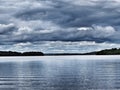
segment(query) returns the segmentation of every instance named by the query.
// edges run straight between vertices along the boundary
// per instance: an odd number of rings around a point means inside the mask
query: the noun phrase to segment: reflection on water
[[[76,58],[73,58],[69,60],[69,57],[64,58],[60,58],[60,56],[58,61],[54,56],[53,58],[49,60],[49,56],[47,60],[43,58],[41,60],[41,57],[34,58],[33,60],[24,62],[0,62],[0,90],[102,90],[113,90],[120,89],[120,62],[119,58],[116,60],[113,55],[113,59],[106,58],[98,59],[97,58],[93,60],[91,58],[90,60],[88,59],[82,58],[82,60],[80,56]],[[0,58],[2,60],[4,60],[4,58]],[[9,59],[13,59],[11,58],[6,58]],[[26,58],[24,59],[28,59],[30,58]],[[19,57],[18,57],[19,59],[21,58]],[[17,61],[17,56],[16,59]]]

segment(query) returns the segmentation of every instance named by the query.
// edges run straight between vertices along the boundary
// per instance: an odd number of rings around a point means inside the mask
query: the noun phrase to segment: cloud
[[[82,0],[32,0],[2,0],[0,2],[0,36],[1,40],[0,45],[11,45],[15,45],[19,46],[19,42],[21,44],[30,42],[32,44],[29,46],[25,45],[25,47],[29,47],[30,48],[34,47],[33,43],[38,42],[50,41],[53,42],[59,41],[64,42],[83,42],[81,41],[100,43],[113,43],[117,45],[120,43],[120,27],[119,25],[120,21],[119,17],[120,9],[120,1],[116,0],[87,0],[88,1]],[[23,49],[24,45],[20,48]]]
[[[11,23],[11,24],[6,25],[4,24],[0,24],[0,34],[4,34],[12,32],[15,28],[15,25]]]
[[[77,53],[82,53],[94,51],[98,51],[103,49],[118,48],[119,48],[119,46],[120,44],[108,43],[97,43],[93,41],[94,42],[88,41],[75,42],[71,42],[55,41],[43,41],[41,42],[36,42],[32,43],[28,42],[24,43],[19,43],[12,45],[3,45],[5,46],[1,45],[3,46],[0,45],[0,49],[3,50],[12,51],[10,50],[15,51],[22,51],[20,52],[27,51],[41,51],[45,53],[66,53],[70,52]]]
[[[27,43],[21,43],[13,44],[16,46],[28,46],[32,44],[29,42],[25,42]]]
[[[111,26],[107,26],[93,25],[91,27],[87,27],[71,28],[62,28],[56,25],[56,27],[54,24],[50,23],[50,27],[49,28],[45,26],[46,27],[41,27],[40,29],[38,28],[30,28],[29,25],[27,26],[26,27],[21,25],[22,26],[16,27],[12,24],[5,25],[1,25],[1,31],[2,35],[1,37],[5,44],[6,41],[7,45],[10,41],[10,43],[25,42],[48,41],[74,41],[72,42],[79,41],[87,41],[104,42],[112,42],[110,43],[114,42],[119,43],[119,41],[118,37],[120,37],[120,31],[116,30],[115,28]],[[8,32],[10,33],[9,35],[7,34]],[[3,29],[4,33],[2,31]],[[4,34],[4,37],[2,37],[3,36]],[[12,27],[12,31],[11,29]],[[11,30],[11,34],[10,32]],[[16,29],[13,29],[14,28]]]
[[[117,2],[113,0],[113,1],[109,1],[104,0],[100,1],[96,0],[90,0],[86,1],[82,0],[74,0],[76,1],[68,0],[52,0],[48,2],[51,3],[49,4],[47,3],[48,1],[49,0],[45,0],[47,1],[44,1],[44,5],[46,2],[47,4],[51,8],[40,8],[42,7],[35,8],[31,5],[30,9],[26,9],[22,10],[22,12],[15,13],[15,17],[20,19],[29,21],[34,20],[42,20],[51,21],[65,27],[75,27],[86,26],[90,26],[94,24],[101,24],[110,25],[114,24],[115,25],[119,25],[119,16],[118,12],[119,8]],[[43,4],[42,2],[40,2],[34,1],[41,4]],[[113,4],[113,2],[114,1],[115,4]],[[110,12],[113,11],[113,13]],[[110,6],[111,4],[111,8]],[[111,14],[108,14],[109,13]]]

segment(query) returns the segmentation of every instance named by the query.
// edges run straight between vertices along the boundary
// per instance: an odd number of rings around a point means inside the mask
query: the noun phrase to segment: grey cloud
[[[6,25],[4,24],[0,24],[0,34],[4,34],[2,35],[12,33],[15,29],[15,25],[11,23],[11,24]]]
[[[73,27],[87,26],[91,26],[93,24],[97,24],[114,25],[119,25],[120,21],[119,21],[115,19],[119,19],[119,12],[116,10],[119,10],[120,6],[119,8],[118,5],[114,5],[110,7],[106,7],[110,5],[114,2],[108,1],[103,1],[105,0],[99,1],[95,1],[93,5],[86,4],[88,5],[84,5],[87,2],[91,3],[89,2],[93,0],[86,1],[80,0],[74,0],[77,2],[83,2],[81,6],[81,4],[79,5],[78,3],[78,5],[70,3],[71,2],[73,1],[68,0],[61,1],[57,0],[57,1],[52,0],[50,1],[55,4],[52,5],[52,8],[36,8],[30,9],[26,11],[26,10],[20,13],[15,14],[16,17],[25,20],[40,20],[53,21],[53,22],[58,24],[62,26]],[[65,1],[69,1],[70,2],[65,2]],[[108,14],[109,13],[111,14]]]
[[[8,0],[0,0],[0,36],[1,40],[0,45],[22,45],[28,47],[24,44],[17,44],[20,43],[25,43],[30,42],[31,44],[35,42],[52,41],[64,41],[68,42],[85,41],[93,41],[97,43],[102,43],[106,42],[113,43],[118,43],[117,46],[120,42],[120,28],[119,23],[120,25],[120,18],[119,20],[120,14],[120,1],[116,0],[86,0],[88,1],[82,0]]]
[[[20,28],[17,29],[19,30],[14,31],[10,41],[17,42],[25,42],[30,41],[28,42],[43,41],[74,41],[72,42],[79,41],[91,41],[100,42],[98,43],[103,42],[112,42],[119,43],[119,41],[118,37],[120,37],[120,31],[117,31],[114,27],[110,26],[100,26],[94,25],[91,27],[87,27],[73,28],[65,29],[61,28],[57,28],[57,31],[55,27],[55,30],[50,29],[42,30],[34,30],[30,28],[26,27]]]

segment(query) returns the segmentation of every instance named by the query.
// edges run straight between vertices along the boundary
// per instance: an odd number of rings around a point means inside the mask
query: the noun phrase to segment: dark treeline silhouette
[[[68,55],[120,55],[120,47],[119,49],[115,48],[111,49],[107,49],[99,51],[87,53],[53,53],[45,54],[41,52],[22,52],[24,53],[19,52],[7,51],[0,51],[0,56],[45,56],[43,55],[48,56],[52,56],[56,55],[54,56]]]
[[[115,48],[111,49],[107,49],[100,51],[96,52],[96,55],[120,55],[120,47],[119,49]]]
[[[21,54],[24,56],[41,56],[45,55],[41,52],[25,52]]]
[[[0,56],[41,56],[45,55],[41,52],[22,52],[24,53],[19,52],[7,51],[0,51]]]

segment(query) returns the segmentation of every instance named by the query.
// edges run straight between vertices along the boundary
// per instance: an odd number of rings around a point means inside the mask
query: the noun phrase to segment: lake
[[[27,57],[0,57],[0,90],[120,90],[120,56],[116,56],[118,55],[114,56],[55,56]]]

